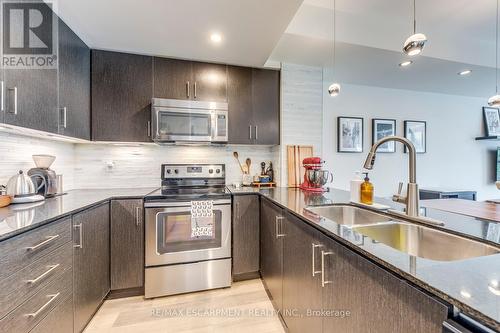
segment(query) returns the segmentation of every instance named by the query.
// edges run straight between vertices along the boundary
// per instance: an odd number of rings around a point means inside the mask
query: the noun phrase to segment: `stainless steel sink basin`
[[[364,226],[354,226],[353,229],[361,234],[369,237],[374,240],[389,246],[395,249],[417,257],[440,261],[452,261],[496,254],[500,253],[500,250],[492,246],[448,233],[426,227],[404,222],[394,222],[388,224]]]
[[[383,215],[349,205],[338,205],[334,206],[328,206],[306,207],[307,210],[315,214],[333,221],[338,224],[351,226],[358,225],[369,225],[390,222],[391,219]]]

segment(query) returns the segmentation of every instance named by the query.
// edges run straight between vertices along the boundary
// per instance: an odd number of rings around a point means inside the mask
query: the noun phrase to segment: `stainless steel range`
[[[162,184],[161,189],[145,197],[146,230],[145,259],[145,297],[149,298],[215,288],[227,287],[231,285],[231,198],[225,186],[225,166],[214,164],[198,164],[194,165],[178,164],[164,164],[161,171]]]

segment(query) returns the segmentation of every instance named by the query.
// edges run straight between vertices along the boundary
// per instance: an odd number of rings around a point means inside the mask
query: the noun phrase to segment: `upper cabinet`
[[[173,59],[154,57],[154,98],[161,98],[223,102],[227,102],[227,70],[225,65],[204,63]]]
[[[151,101],[153,92],[152,67],[152,57],[139,55],[96,50],[92,50],[92,71],[91,75],[92,95],[92,139],[99,141],[150,142]]]
[[[63,135],[90,140],[90,62],[90,48],[60,19],[58,26],[59,32],[59,133]]]
[[[229,66],[228,71],[229,134],[229,143],[234,144],[245,144],[276,145],[280,143],[280,125],[279,121],[280,107],[280,72],[276,70],[271,70]]]

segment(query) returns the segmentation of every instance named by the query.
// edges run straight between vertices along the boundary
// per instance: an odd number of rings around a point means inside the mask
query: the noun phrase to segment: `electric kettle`
[[[12,196],[12,203],[27,203],[39,201],[44,200],[43,196],[37,194],[35,186],[32,180],[29,176],[25,175],[21,169],[19,173],[10,178],[7,184],[7,195]]]

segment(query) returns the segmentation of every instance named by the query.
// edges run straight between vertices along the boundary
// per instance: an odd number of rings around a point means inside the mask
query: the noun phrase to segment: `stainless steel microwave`
[[[152,133],[153,141],[160,143],[227,143],[228,139],[228,103],[195,101],[152,98]]]

